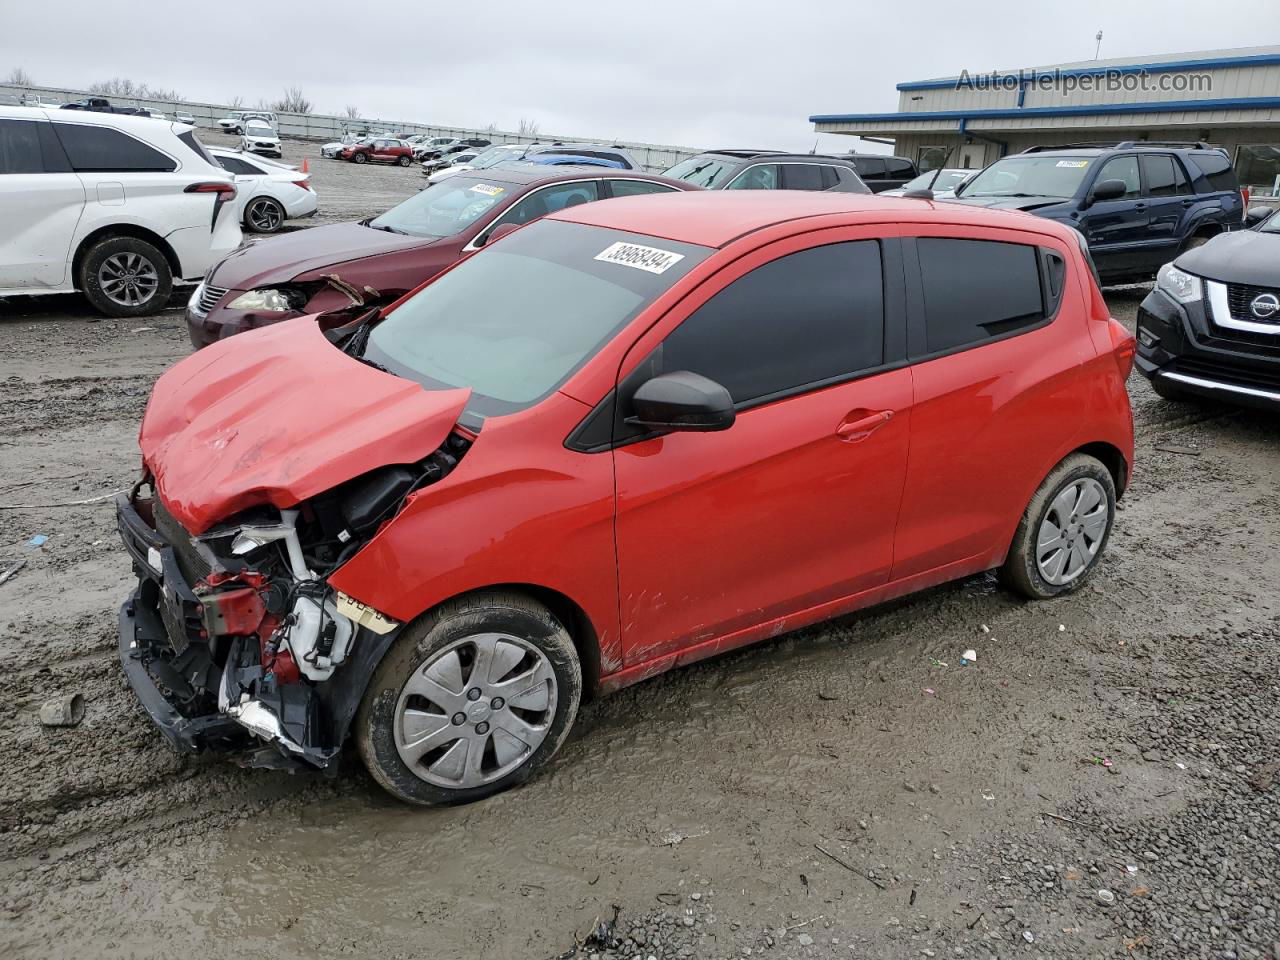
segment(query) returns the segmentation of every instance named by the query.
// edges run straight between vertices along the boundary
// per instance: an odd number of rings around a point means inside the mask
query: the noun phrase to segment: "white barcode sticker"
[[[634,268],[657,274],[661,274],[684,258],[684,255],[675,253],[652,247],[618,241],[594,257],[595,260],[607,262]]]
[[[505,188],[493,185],[480,183],[475,185],[470,188],[471,191],[483,194],[490,197],[497,196],[506,191]]]

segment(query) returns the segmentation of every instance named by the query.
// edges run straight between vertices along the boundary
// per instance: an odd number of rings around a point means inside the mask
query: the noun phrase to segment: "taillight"
[[[1248,208],[1250,200],[1250,192],[1247,186],[1242,186],[1240,192],[1242,200],[1242,221],[1247,223],[1248,215]]]
[[[1127,380],[1133,368],[1136,354],[1136,338],[1112,316],[1109,321],[1109,332],[1113,350],[1113,354],[1120,369],[1122,379]]]
[[[235,186],[229,182],[219,181],[208,181],[189,184],[184,189],[184,193],[213,193],[223,195],[220,199],[227,200],[234,198],[237,191]]]
[[[299,180],[291,182],[294,185],[307,190],[312,190],[308,180]]]

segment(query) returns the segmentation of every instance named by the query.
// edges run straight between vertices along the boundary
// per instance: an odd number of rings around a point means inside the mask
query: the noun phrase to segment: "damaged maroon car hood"
[[[249,506],[269,504],[285,509],[377,467],[420,460],[441,446],[456,423],[471,393],[468,389],[429,391],[416,383],[377,370],[340,351],[325,338],[312,317],[302,317],[214,344],[179,362],[159,378],[146,407],[139,438],[144,460],[154,477],[156,493],[188,531],[198,534]]]
[[[341,223],[291,232],[251,243],[235,251],[219,263],[208,279],[210,283],[230,289],[245,290],[281,283],[339,264],[348,265],[363,258],[430,245],[438,239],[410,236],[375,229],[356,223]]]

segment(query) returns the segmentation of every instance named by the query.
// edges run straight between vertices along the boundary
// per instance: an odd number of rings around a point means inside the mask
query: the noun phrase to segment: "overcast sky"
[[[524,117],[538,122],[541,133],[632,140],[700,147],[733,146],[809,150],[816,140],[806,117],[815,113],[896,110],[898,81],[1093,58],[1095,32],[1104,30],[1103,59],[1274,43],[1280,22],[1279,0],[1111,0],[864,3],[830,0],[586,3],[400,0],[222,0],[129,0],[121,5],[94,0],[0,0],[0,79],[21,66],[39,83],[76,88],[117,75],[177,91],[189,99],[223,104],[238,94],[248,103],[279,97],[288,84],[300,87],[318,112],[339,113],[351,103],[367,117],[482,128],[491,122],[510,130]],[[845,151],[859,142],[852,138],[824,136],[819,149]]]

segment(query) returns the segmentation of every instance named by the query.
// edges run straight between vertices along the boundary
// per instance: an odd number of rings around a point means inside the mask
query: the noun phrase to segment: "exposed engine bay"
[[[360,550],[418,491],[449,475],[471,444],[470,438],[454,431],[439,448],[418,463],[382,466],[286,510],[267,505],[252,507],[193,537],[155,492],[150,472],[117,503],[118,525],[138,577],[138,587],[121,610],[121,656],[127,675],[144,706],[174,743],[189,750],[214,749],[235,752],[246,765],[295,769],[308,766],[331,770],[370,676],[401,624],[333,589],[326,579]]]

